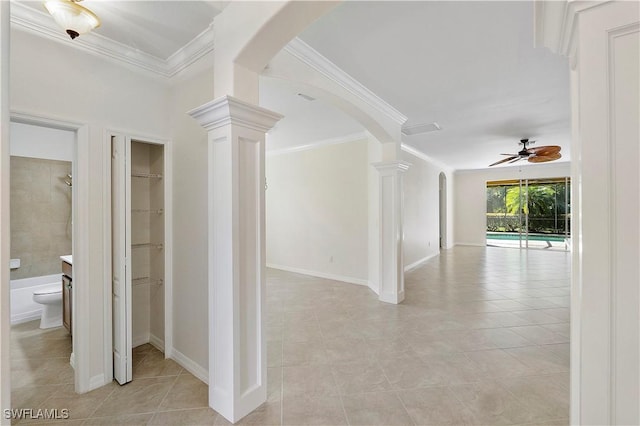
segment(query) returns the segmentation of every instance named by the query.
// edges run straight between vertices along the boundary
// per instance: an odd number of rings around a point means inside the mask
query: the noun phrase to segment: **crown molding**
[[[11,24],[17,28],[89,53],[97,55],[167,78],[172,77],[214,49],[214,39],[213,24],[165,60],[146,53],[93,32],[72,40],[59,28],[47,13],[38,11],[19,2],[11,1]]]
[[[315,149],[327,146],[359,141],[368,139],[368,132],[358,132],[353,134],[320,140],[303,145],[274,150],[267,150],[266,155],[270,157]],[[268,147],[268,140],[267,145]]]
[[[522,169],[529,170],[536,169],[534,170],[548,169],[562,167],[571,167],[571,161],[561,161],[557,162],[553,162],[532,164],[533,163],[515,163],[509,166],[496,168],[490,168],[486,167],[475,169],[458,169],[453,172],[456,174],[465,174],[484,173],[491,172],[506,173],[510,170],[512,172],[516,170],[519,171]]]
[[[449,166],[442,162],[438,160],[436,160],[424,153],[415,148],[404,143],[401,143],[401,150],[402,150],[424,161],[432,164],[446,171],[452,171],[453,169]]]
[[[302,40],[296,37],[287,44],[283,49],[321,74],[337,84],[373,108],[379,111],[387,117],[401,126],[407,121],[407,117],[348,74]]]
[[[536,0],[534,3],[534,41],[535,47],[546,47],[552,52],[575,60],[576,53],[575,36],[577,29],[577,23],[579,14],[584,11],[601,5],[609,2],[612,0],[563,0],[559,1],[555,0]]]

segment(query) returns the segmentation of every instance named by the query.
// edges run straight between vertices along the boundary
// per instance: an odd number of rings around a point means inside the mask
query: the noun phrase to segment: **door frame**
[[[89,275],[89,264],[86,254],[90,245],[88,216],[89,212],[89,126],[84,123],[48,116],[44,116],[20,110],[10,110],[10,122],[13,122],[70,131],[74,132],[75,136],[72,161],[72,176],[74,176],[74,184],[72,188],[72,253],[74,257],[74,281],[87,283]],[[87,285],[78,285],[73,287],[72,310],[74,316],[73,327],[72,353],[70,361],[74,369],[74,378],[75,392],[83,393],[92,389],[91,377],[89,368],[90,338],[90,331],[88,327],[79,327],[78,324],[87,324],[90,318],[91,307],[90,290]],[[10,344],[8,336],[3,336],[2,344]]]
[[[103,285],[104,297],[104,357],[104,366],[105,384],[113,379],[113,362],[112,355],[113,345],[112,334],[113,328],[112,295],[112,245],[111,236],[112,232],[111,195],[111,136],[120,136],[127,137],[134,141],[164,146],[164,211],[165,223],[164,230],[165,274],[164,283],[164,350],[165,358],[173,358],[173,267],[172,263],[173,233],[173,210],[172,197],[173,193],[172,144],[171,140],[153,136],[139,134],[133,131],[105,129],[103,139],[103,156],[104,160],[103,171],[103,195],[104,215],[103,230],[104,252],[104,269],[105,273]]]
[[[443,170],[442,172],[440,172],[438,177],[439,183],[439,250],[445,249],[448,245],[447,240],[447,195],[447,179],[446,175]]]

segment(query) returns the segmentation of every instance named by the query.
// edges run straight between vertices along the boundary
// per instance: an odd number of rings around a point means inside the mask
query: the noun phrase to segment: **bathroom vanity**
[[[62,319],[63,325],[72,335],[72,276],[73,278],[72,269],[72,255],[61,256],[62,264],[62,298],[63,312]]]

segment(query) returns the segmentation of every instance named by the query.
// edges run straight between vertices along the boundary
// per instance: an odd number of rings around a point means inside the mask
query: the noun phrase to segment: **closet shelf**
[[[151,280],[151,278],[149,277],[138,277],[140,278],[136,278],[132,279],[132,285],[136,286],[139,285],[146,285],[146,284],[159,286],[163,285],[163,280],[161,279]]]
[[[163,177],[162,174],[149,173],[139,172],[132,172],[131,175],[132,177],[147,178],[156,178],[160,179]]]
[[[132,244],[131,247],[134,248],[153,247],[161,250],[162,248],[163,250],[163,244],[147,243],[140,243],[136,244]]]
[[[159,215],[164,213],[163,209],[132,209],[131,212],[134,213],[154,213],[159,214]]]

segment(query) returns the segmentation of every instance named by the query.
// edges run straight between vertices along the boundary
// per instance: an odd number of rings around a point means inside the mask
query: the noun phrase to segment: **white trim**
[[[75,356],[73,352],[70,355],[70,357],[69,362],[72,368],[75,369]]]
[[[404,267],[404,272],[406,273],[414,270],[421,266],[429,260],[439,255],[439,251],[423,258]]]
[[[268,151],[266,151],[266,156],[269,157],[316,149],[327,146],[359,141],[368,140],[368,133],[366,132],[360,132],[347,135],[320,140],[303,145]]]
[[[143,345],[147,343],[150,343],[150,332],[146,332],[132,337],[132,348],[135,348],[139,346]]]
[[[170,354],[169,358],[172,359],[190,373],[203,382],[208,385],[208,371],[197,363],[179,351],[174,348],[171,348]]]
[[[481,247],[487,247],[486,242],[485,244],[466,242],[456,242],[455,241],[454,246],[464,246]]]
[[[108,217],[103,223],[103,240],[104,244],[103,253],[105,254],[103,260],[104,282],[103,296],[104,300],[103,319],[103,347],[104,351],[103,360],[103,368],[105,379],[113,380],[113,359],[112,346],[113,342],[112,305],[112,267],[111,258],[112,248],[111,225],[112,198],[111,177],[111,165],[112,157],[111,136],[106,129],[103,133],[103,157],[108,163],[103,168],[103,208],[105,212],[109,212]]]
[[[535,164],[525,163],[517,163],[513,165],[509,166],[494,168],[485,167],[476,169],[458,169],[453,172],[456,174],[466,174],[477,173],[482,171],[493,170],[510,170],[527,169],[527,170],[535,168],[537,170],[548,168],[554,168],[559,166],[563,166],[570,167],[572,161],[556,161],[552,162],[540,163]]]
[[[379,111],[385,116],[401,126],[407,121],[407,117],[363,85],[299,38],[295,37],[284,48],[284,50],[327,78],[352,94],[371,107]]]
[[[164,190],[164,214],[165,218],[164,237],[165,264],[164,279],[164,340],[162,344],[163,351],[173,347],[173,143],[171,139],[164,142],[164,177],[165,181]],[[165,351],[165,358],[168,357]]]
[[[78,178],[72,189],[72,221],[73,225],[72,234],[72,253],[74,257],[74,282],[89,283],[89,261],[88,257],[89,239],[89,132],[88,125],[81,123],[50,117],[46,117],[22,111],[11,111],[11,121],[59,129],[75,131],[75,138],[73,150],[72,175]],[[89,286],[78,285],[73,288],[73,304],[72,309],[74,314],[73,329],[74,338],[72,351],[75,355],[75,391],[80,394],[91,390],[90,365],[90,344],[89,327],[79,327],[78,324],[89,324],[91,316],[91,304]]]
[[[452,170],[452,168],[444,163],[431,157],[415,148],[407,144],[403,143],[401,145],[401,150],[402,150],[416,157],[434,165],[446,171]]]
[[[161,347],[171,347],[173,328],[173,278],[172,257],[173,235],[173,207],[172,190],[173,174],[172,141],[154,136],[147,136],[126,130],[105,129],[103,136],[103,148],[104,152],[103,177],[103,201],[105,208],[103,227],[104,255],[104,275],[103,290],[105,295],[104,306],[104,377],[111,381],[113,377],[113,355],[112,326],[113,322],[112,301],[112,287],[111,214],[111,136],[127,136],[133,141],[152,144],[164,146],[164,170],[163,175],[165,200],[164,204],[165,232],[164,238],[165,274],[163,286],[164,290],[165,325],[164,334],[165,340]],[[132,341],[132,348],[151,341],[150,335],[146,335],[146,340],[139,336],[134,337]],[[162,342],[154,336],[157,342]],[[169,357],[166,353],[164,357]]]
[[[40,319],[42,314],[42,309],[11,315],[11,325],[15,325],[35,320]]]
[[[151,333],[149,333],[148,338],[148,343],[150,344],[160,351],[164,353],[165,351],[165,343],[162,339],[155,335]]]
[[[90,378],[89,383],[89,388],[87,392],[101,387],[111,382],[112,381],[106,381],[104,376],[103,374],[99,374]]]
[[[154,74],[169,78],[175,75],[214,49],[214,36],[213,23],[197,36],[166,59],[161,58],[141,51],[124,44],[105,37],[97,33],[86,34],[72,41],[55,23],[48,14],[14,1],[11,5],[11,23],[17,28],[89,53],[101,56],[117,62],[123,63]]]
[[[183,46],[166,59],[165,64],[168,76],[173,77],[201,58],[214,50],[215,37],[213,23],[213,21],[209,26],[193,39]]]
[[[276,269],[305,275],[328,279],[336,281],[365,286],[369,286],[368,280],[334,274],[327,273],[292,267],[267,263],[266,266],[268,268]]]

